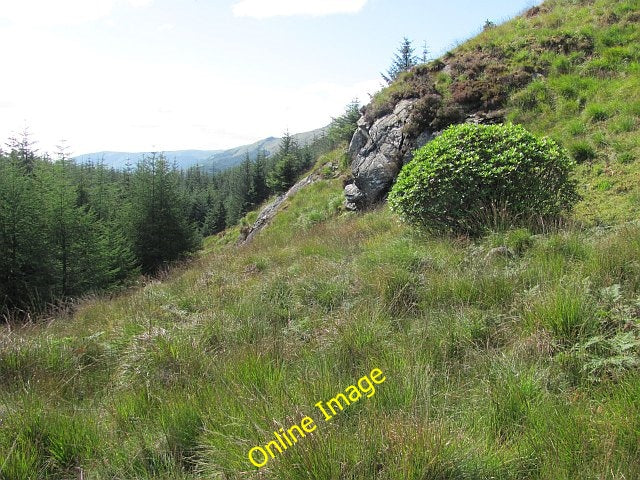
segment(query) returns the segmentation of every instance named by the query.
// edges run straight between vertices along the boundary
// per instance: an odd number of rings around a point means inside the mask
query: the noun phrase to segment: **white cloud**
[[[359,12],[365,5],[368,0],[241,0],[232,5],[233,15],[240,17],[267,18],[267,17],[300,15],[319,16],[335,14],[351,14]]]
[[[138,8],[149,5],[153,0],[33,0],[0,0],[0,19],[16,25],[42,26],[61,25],[75,25],[103,18],[109,15],[117,4],[122,4]]]

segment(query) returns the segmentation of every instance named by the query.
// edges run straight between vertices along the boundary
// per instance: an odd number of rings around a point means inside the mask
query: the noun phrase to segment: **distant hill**
[[[91,162],[97,162],[102,160],[105,165],[118,169],[123,169],[129,164],[133,166],[150,152],[126,152],[102,151],[98,152],[85,154],[75,157],[75,160],[80,163]],[[222,150],[181,150],[177,151],[168,151],[163,153],[170,161],[174,161],[183,168],[208,161],[216,155],[222,153]]]
[[[264,150],[268,156],[274,153],[278,148],[281,138],[277,137],[268,137],[250,144],[244,145],[225,150],[187,150],[167,151],[163,152],[170,162],[174,162],[181,170],[197,165],[218,170],[223,170],[238,164],[243,160],[247,152],[253,160],[258,152]],[[80,155],[74,158],[78,163],[103,161],[106,166],[121,169],[126,168],[128,163],[133,166],[151,152],[125,152],[103,151]],[[326,132],[327,126],[310,131],[292,135],[301,146],[309,143]]]

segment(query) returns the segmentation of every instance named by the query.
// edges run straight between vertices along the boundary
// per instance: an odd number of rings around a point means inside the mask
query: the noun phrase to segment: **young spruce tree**
[[[154,153],[141,161],[131,179],[130,233],[136,255],[144,273],[151,273],[158,269],[163,263],[175,260],[196,249],[200,243],[200,239],[194,226],[188,222],[186,201],[179,187],[179,174],[171,168],[163,155]]]
[[[414,49],[409,39],[406,36],[394,56],[392,64],[385,74],[381,74],[384,80],[389,84],[393,82],[401,72],[407,71],[414,66],[418,64],[419,60],[414,54]]]

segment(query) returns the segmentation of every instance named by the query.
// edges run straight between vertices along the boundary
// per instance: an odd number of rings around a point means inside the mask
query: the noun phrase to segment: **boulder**
[[[364,194],[355,184],[351,183],[351,184],[346,185],[344,190],[346,199],[345,204],[345,209],[353,211],[359,209],[364,198]]]

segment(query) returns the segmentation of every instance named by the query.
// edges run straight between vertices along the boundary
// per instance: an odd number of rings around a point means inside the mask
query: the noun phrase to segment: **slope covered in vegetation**
[[[107,478],[282,478],[291,479],[374,478],[511,479],[640,478],[640,382],[639,365],[640,229],[634,222],[612,227],[571,228],[535,235],[524,229],[498,232],[477,241],[426,236],[402,224],[385,205],[361,215],[342,211],[342,181],[322,165],[341,163],[345,146],[320,158],[317,168],[328,176],[296,194],[251,245],[236,248],[237,228],[205,240],[205,249],[193,262],[120,297],[84,299],[74,310],[30,326],[0,330],[0,478]],[[581,219],[637,219],[631,200],[635,185],[627,193],[611,190],[611,202],[598,198],[605,190],[588,187],[599,167],[616,166],[611,181],[632,181],[637,150],[637,114],[630,110],[636,90],[622,94],[638,77],[622,69],[588,78],[599,86],[583,91],[585,108],[570,116],[555,104],[535,103],[540,113],[518,107],[517,98],[534,87],[508,93],[508,114],[540,133],[550,133],[564,143],[587,139],[622,118],[633,118],[633,129],[606,137],[621,142],[631,161],[619,164],[607,146],[592,144],[597,157],[580,166],[584,199],[577,213]],[[545,3],[538,12],[489,30],[452,53],[459,56],[499,43],[520,42],[520,54],[541,62],[532,42],[545,31],[592,29],[597,53],[602,32],[614,25],[622,26],[640,10],[639,2],[574,2],[566,0]],[[300,423],[306,415],[315,419],[317,429],[258,468],[247,459],[250,450],[274,440],[274,433]],[[335,396],[379,368],[386,378],[371,395],[360,398],[326,422],[315,404]],[[598,122],[588,116],[588,104],[616,102],[620,107]],[[374,100],[371,110],[419,76],[420,66]],[[542,82],[559,103],[552,79],[564,77],[550,66]],[[568,137],[566,118],[584,122],[585,132]],[[437,74],[448,89],[463,81],[443,71]],[[617,23],[601,26],[602,9],[617,15]],[[517,26],[543,22],[536,30]]]
[[[523,230],[494,235],[479,243],[420,237],[399,222],[385,207],[361,216],[336,213],[341,201],[339,181],[318,182],[300,194],[251,245],[240,250],[210,238],[207,254],[187,269],[121,298],[85,301],[72,316],[2,335],[0,351],[2,423],[0,442],[3,478],[58,478],[80,467],[89,478],[221,478],[403,478],[636,478],[640,473],[637,453],[640,411],[640,377],[634,370],[640,357],[636,302],[640,292],[639,227],[534,236]],[[318,430],[259,470],[250,464],[246,455],[253,446],[265,445],[279,428],[297,424],[308,414],[318,422]],[[325,425],[314,403],[331,398],[377,367],[387,376],[373,397],[361,399]],[[492,247],[506,244],[516,253],[514,258],[486,255]]]
[[[640,208],[640,180],[637,160],[640,155],[638,128],[640,123],[640,6],[638,0],[551,0],[498,27],[489,25],[482,33],[436,60],[399,75],[397,81],[377,94],[364,113],[368,119],[375,119],[392,110],[394,105],[402,98],[420,98],[406,129],[407,133],[416,135],[425,129],[438,131],[451,124],[463,121],[470,115],[487,117],[492,121],[505,119],[522,124],[534,133],[551,136],[565,146],[581,165],[577,174],[583,199],[576,210],[576,219],[589,224],[609,224],[637,218]]]

